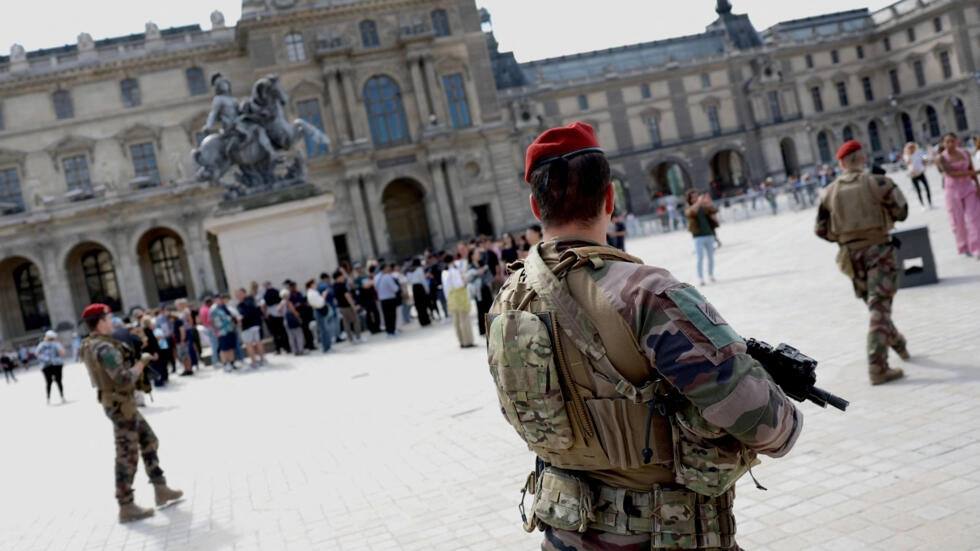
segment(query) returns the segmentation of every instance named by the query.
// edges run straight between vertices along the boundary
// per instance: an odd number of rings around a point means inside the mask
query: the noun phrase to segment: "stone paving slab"
[[[410,325],[399,339],[372,338],[366,345],[340,344],[332,353],[298,358],[271,356],[271,366],[255,372],[227,374],[206,368],[194,378],[177,378],[143,411],[161,440],[160,458],[170,481],[187,492],[187,499],[144,522],[122,526],[116,524],[111,428],[95,401],[82,366],[74,364],[64,370],[69,404],[45,407],[40,371],[18,372],[20,383],[0,386],[0,550],[150,549],[529,550],[538,548],[540,535],[523,533],[516,507],[520,488],[533,460],[499,412],[482,348],[459,350],[449,324],[423,329]],[[805,404],[805,429],[795,449],[783,460],[766,460],[753,471],[768,491],[757,491],[749,479],[740,482],[736,504],[740,544],[747,549],[796,550],[976,550],[980,536],[980,441],[980,346],[976,313],[980,310],[980,262],[957,256],[944,210],[920,211],[915,205],[907,225],[928,224],[941,279],[940,284],[901,290],[895,302],[895,322],[908,338],[913,359],[893,362],[907,371],[907,379],[877,388],[868,386],[863,354],[868,314],[834,264],[835,247],[812,237],[813,209],[761,216],[721,226],[716,271],[718,282],[702,290],[738,332],[772,342],[787,342],[818,359],[819,385],[852,401],[846,413]],[[628,250],[686,280],[695,281],[693,246],[684,232],[628,240]],[[143,472],[136,479],[136,502],[151,504],[152,491]],[[941,206],[939,178],[932,172],[933,191]],[[898,178],[915,204],[907,180]]]

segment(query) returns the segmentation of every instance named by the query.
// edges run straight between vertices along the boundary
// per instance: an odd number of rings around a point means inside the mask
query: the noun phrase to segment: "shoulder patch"
[[[719,349],[736,342],[742,342],[741,338],[727,323],[713,306],[693,287],[685,287],[667,292],[668,296],[678,307],[692,324]]]

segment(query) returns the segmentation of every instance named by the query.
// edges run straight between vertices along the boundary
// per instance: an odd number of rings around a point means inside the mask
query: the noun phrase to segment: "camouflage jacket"
[[[93,385],[103,394],[110,394],[131,395],[135,388],[136,378],[134,370],[128,365],[120,348],[121,343],[111,338],[99,335],[94,335],[87,338],[83,344],[82,351],[82,356],[90,373]]]
[[[711,305],[692,286],[680,282],[664,269],[626,262],[608,261],[601,268],[588,271],[598,289],[631,328],[643,354],[662,376],[696,407],[705,420],[727,432],[754,451],[774,457],[783,456],[791,449],[802,428],[802,415],[778,387],[760,364],[747,354],[744,342]],[[560,253],[568,248],[596,244],[591,242],[558,240],[541,244],[540,255],[549,266],[556,264]]]

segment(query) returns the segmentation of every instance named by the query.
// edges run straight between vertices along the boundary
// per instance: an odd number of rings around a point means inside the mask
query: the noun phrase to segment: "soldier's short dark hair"
[[[607,188],[611,183],[610,167],[603,152],[589,152],[577,156],[566,162],[561,160],[547,164],[532,171],[529,181],[544,226],[566,224],[572,222],[588,223],[594,220],[600,213]]]
[[[94,333],[95,330],[99,323],[103,318],[110,314],[105,314],[97,316],[90,316],[83,319],[84,322],[90,333]]]

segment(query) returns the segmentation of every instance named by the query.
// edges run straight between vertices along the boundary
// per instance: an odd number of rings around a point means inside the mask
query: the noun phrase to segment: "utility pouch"
[[[843,274],[852,279],[856,276],[849,250],[846,246],[841,245],[836,256],[836,261],[837,265]]]
[[[508,310],[492,318],[488,334],[488,355],[490,370],[498,391],[504,414],[525,441],[533,448],[543,448],[551,450],[568,450],[574,445],[574,434],[567,412],[555,361],[554,346],[547,326],[536,314],[517,310]]]
[[[719,428],[709,424],[691,407],[672,416],[675,481],[696,493],[707,496],[720,496],[733,487],[736,481],[753,466],[759,463],[754,452],[746,448],[742,443]]]
[[[589,527],[590,522],[595,520],[593,507],[594,499],[593,492],[585,478],[574,475],[569,472],[549,466],[544,469],[539,479],[533,507],[533,514],[541,522],[557,529],[572,531],[585,532]]]

